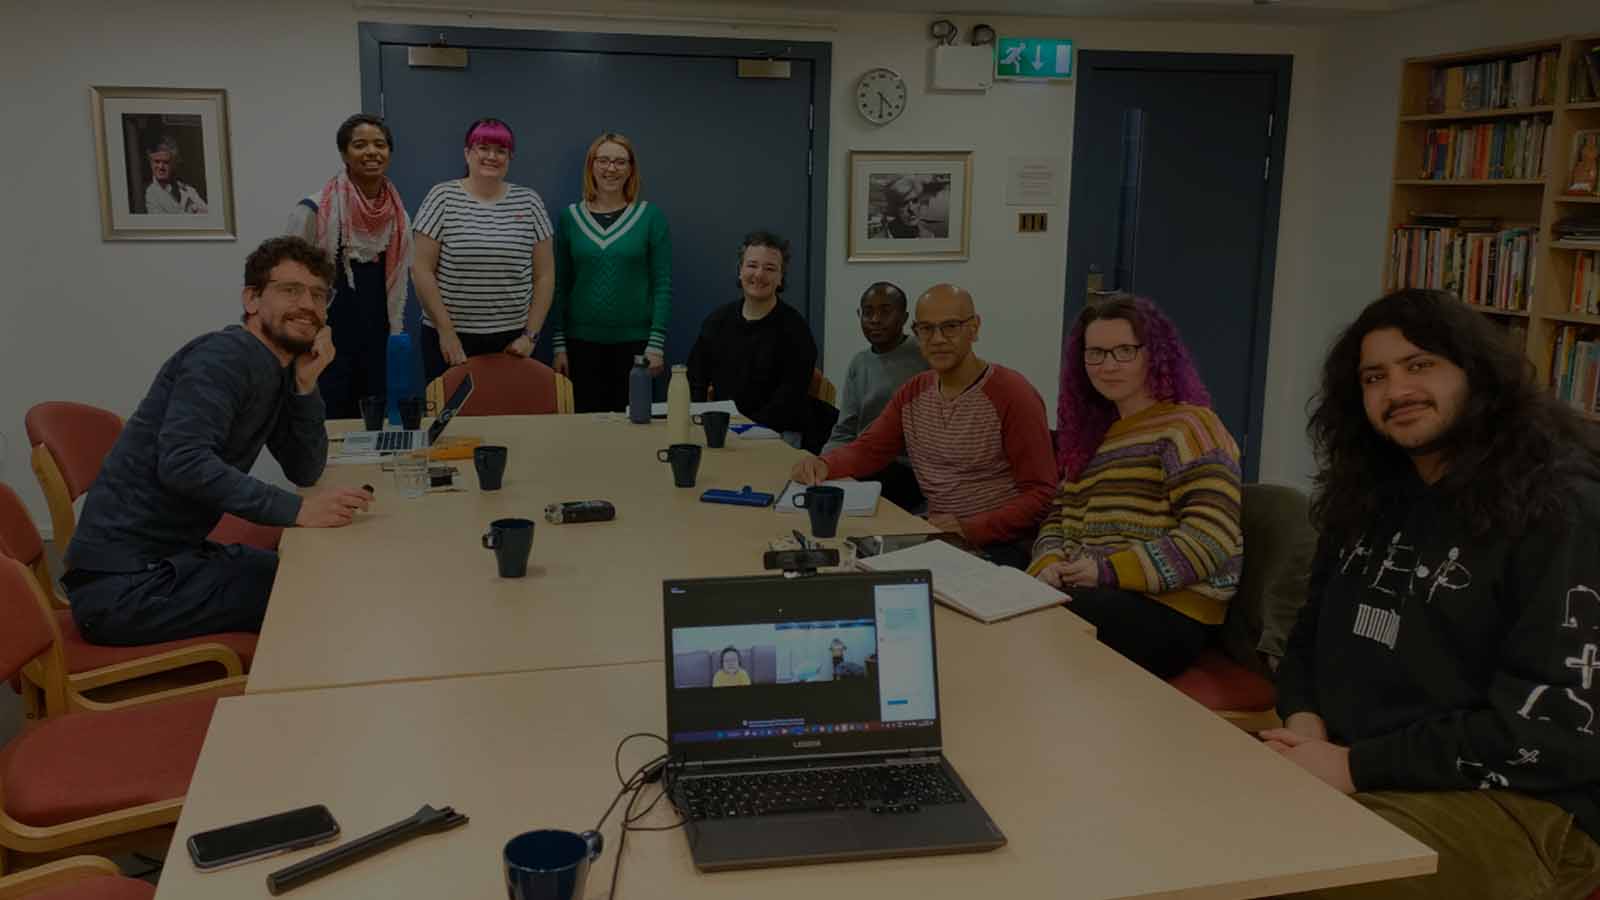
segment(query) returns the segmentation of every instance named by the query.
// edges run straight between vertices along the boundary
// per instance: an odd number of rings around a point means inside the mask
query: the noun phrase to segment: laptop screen
[[[734,760],[939,748],[940,736],[931,583],[926,570],[882,573],[827,575],[798,579],[771,577],[681,580],[664,582],[668,734],[672,755],[685,761]]]
[[[434,446],[452,419],[460,410],[474,390],[474,379],[468,372],[445,403],[428,429],[428,446]]]

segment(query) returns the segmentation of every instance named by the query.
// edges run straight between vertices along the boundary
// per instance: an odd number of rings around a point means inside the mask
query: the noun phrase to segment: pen
[[[796,538],[802,550],[809,550],[810,546],[806,538],[798,529],[794,529],[792,532]]]

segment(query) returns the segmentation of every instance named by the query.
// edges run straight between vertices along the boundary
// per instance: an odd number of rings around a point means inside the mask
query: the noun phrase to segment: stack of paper
[[[696,415],[708,412],[725,412],[732,416],[739,416],[739,414],[733,400],[719,401],[693,402],[689,405],[691,415]],[[652,417],[666,417],[668,413],[668,405],[665,401],[652,403]]]
[[[858,565],[868,570],[883,571],[926,569],[931,572],[935,598],[946,605],[986,623],[992,623],[1044,608],[1060,605],[1068,599],[1065,595],[1019,570],[995,565],[943,541],[931,540],[923,544],[881,555],[858,560]]]
[[[839,487],[845,490],[845,503],[843,513],[852,516],[869,517],[876,514],[882,487],[881,483],[873,481],[863,482],[852,479],[839,479],[822,482],[825,485]],[[784,513],[804,513],[805,509],[795,506],[793,500],[795,496],[804,492],[807,486],[790,480],[775,505],[778,511]]]

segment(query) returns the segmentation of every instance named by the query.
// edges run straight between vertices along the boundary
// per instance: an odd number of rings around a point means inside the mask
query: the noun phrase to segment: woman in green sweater
[[[1161,678],[1171,678],[1190,666],[1226,613],[1227,602],[1236,590],[1242,562],[1239,449],[1210,406],[1210,398],[1173,323],[1150,301],[1122,295],[1086,307],[1067,341],[1058,409],[1060,445],[1057,457],[1065,477],[1035,544],[1031,574],[1068,595],[1068,609],[1097,626],[1098,639]]]
[[[639,198],[641,178],[634,148],[625,136],[607,131],[595,139],[588,149],[583,178],[583,201],[569,205],[558,221],[555,302],[554,369],[572,378],[577,413],[625,410],[628,398],[628,375],[636,356],[644,355],[654,376],[664,371],[664,349],[671,312],[671,239],[665,216],[654,206]]]

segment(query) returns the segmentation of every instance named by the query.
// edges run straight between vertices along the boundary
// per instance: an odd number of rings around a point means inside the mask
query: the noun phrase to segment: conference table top
[[[694,870],[685,837],[674,830],[630,834],[617,898],[914,898],[1012,896],[1219,898],[1256,897],[1434,871],[1433,852],[1087,636],[1068,613],[1056,609],[988,627],[941,607],[936,614],[944,742],[950,760],[1010,841],[990,853],[707,874]],[[265,874],[319,851],[311,850],[211,873],[196,872],[183,849],[190,834],[317,802],[329,806],[347,841],[409,816],[424,804],[453,806],[472,820],[455,831],[420,838],[295,890],[295,898],[503,898],[500,853],[506,840],[525,829],[591,829],[617,790],[612,752],[631,732],[663,732],[665,663],[653,662],[244,696],[220,701],[158,890],[162,900],[266,896]],[[617,856],[619,813],[605,827],[607,849],[592,870],[585,897],[604,898]],[[661,751],[652,741],[636,741],[623,754],[624,773]],[[664,803],[642,824],[671,825],[675,817]]]
[[[703,490],[752,488],[779,495],[800,452],[777,440],[729,439],[727,449],[706,449],[695,488],[677,488],[655,453],[669,444],[665,422],[638,426],[608,415],[457,417],[447,435],[475,437],[510,448],[503,490],[480,492],[471,459],[450,462],[459,470],[452,489],[405,500],[377,465],[329,465],[321,483],[376,487],[377,502],[352,525],[341,529],[288,529],[283,536],[280,565],[248,684],[253,693],[659,660],[664,657],[660,599],[662,579],[760,574],[768,542],[810,528],[806,514],[700,502]],[[490,520],[518,516],[538,522],[528,576],[502,580],[481,540]],[[841,518],[839,536],[933,532],[927,522],[881,500],[875,516]],[[591,499],[611,500],[618,511],[613,522],[553,525],[542,519],[547,503]],[[340,434],[358,423],[333,422],[329,432]]]

